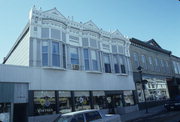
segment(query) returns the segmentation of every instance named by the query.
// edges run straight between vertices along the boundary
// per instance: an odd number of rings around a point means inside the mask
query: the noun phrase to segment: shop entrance
[[[27,122],[27,104],[14,104],[13,120],[13,122]]]
[[[107,103],[109,111],[109,113],[113,114],[116,113],[117,113],[117,109],[115,108],[119,107],[123,107],[123,94],[121,93],[117,93],[119,94],[107,94]]]

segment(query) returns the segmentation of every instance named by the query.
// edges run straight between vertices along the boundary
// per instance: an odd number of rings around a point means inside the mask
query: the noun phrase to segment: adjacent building
[[[169,93],[172,98],[178,95],[180,95],[180,58],[176,56],[172,55],[171,58],[173,70],[173,77],[171,82],[169,82]]]
[[[134,95],[135,87],[133,79],[133,73],[131,68],[129,48],[131,42],[117,30],[113,32],[108,32],[98,28],[91,20],[85,23],[79,22],[75,22],[71,17],[65,18],[56,8],[46,11],[38,10],[34,7],[30,12],[29,16],[29,20],[23,31],[10,51],[4,60],[2,67],[2,72],[11,73],[9,74],[4,74],[3,77],[12,77],[16,78],[14,85],[18,82],[27,84],[21,87],[23,88],[28,92],[28,102],[25,100],[25,104],[28,108],[27,116],[35,116],[56,113],[66,113],[68,112],[94,108],[106,110],[109,108],[116,108],[115,111],[121,113],[125,113],[137,110],[138,108],[134,100]],[[13,80],[1,79],[0,82],[7,84]],[[12,72],[11,65],[18,65],[14,69],[17,73]],[[14,115],[12,118],[17,118],[16,111]],[[13,106],[13,101],[10,100],[11,106]],[[21,94],[25,92],[22,89]],[[21,121],[17,119],[14,121]],[[11,109],[13,112],[13,107]]]
[[[144,103],[145,101],[143,93],[142,85],[140,82],[140,77],[141,77],[137,69],[140,65],[143,68],[142,73],[142,79],[148,81],[146,85],[145,86],[145,93],[146,99],[148,102],[148,106],[150,107],[155,105],[162,104],[162,101],[167,99],[169,98],[169,94],[168,87],[169,82],[172,82],[173,71],[172,67],[171,58],[171,52],[162,48],[161,47],[158,43],[154,40],[153,39],[146,42],[133,38],[129,40],[131,41],[130,51],[132,67],[133,71],[134,81],[136,85],[136,89],[137,91],[136,95],[137,101],[139,105],[139,108],[142,109],[144,108]]]

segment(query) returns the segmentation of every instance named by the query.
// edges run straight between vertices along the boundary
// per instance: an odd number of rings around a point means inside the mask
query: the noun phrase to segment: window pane
[[[49,45],[48,41],[43,41],[42,44],[42,65],[44,66],[48,66],[48,45]]]
[[[90,45],[91,47],[95,47],[96,48],[97,47],[97,43],[96,40],[92,39],[90,39]]]
[[[97,109],[101,109],[106,108],[106,101],[105,92],[103,91],[93,91],[93,98],[94,108]]]
[[[63,68],[66,68],[66,48],[64,43],[63,46]]]
[[[88,49],[84,49],[83,52],[84,50],[84,60],[85,70],[89,70],[89,54]]]
[[[114,63],[114,67],[115,73],[120,73],[119,64],[118,63],[118,59],[117,55],[114,55],[113,58]]]
[[[78,49],[73,47],[70,48],[71,64],[79,64],[78,51]]]
[[[91,54],[92,66],[92,70],[93,70],[97,71],[98,69],[98,63],[97,58],[97,54],[95,50],[91,50]]]
[[[90,101],[89,92],[74,92],[75,98],[75,109],[76,111],[90,109]]]
[[[41,37],[44,38],[49,38],[49,28],[42,28],[41,31]]]
[[[132,91],[124,91],[124,94],[125,106],[135,105],[134,104],[133,94]]]
[[[55,66],[60,66],[60,60],[59,47],[59,43],[57,42],[53,42],[52,45],[52,65]]]
[[[115,73],[120,73],[119,65],[118,64],[114,64]]]
[[[54,108],[56,107],[55,104],[55,92],[53,91],[34,91],[34,105],[35,115],[40,115],[51,114],[55,113],[56,109]]]
[[[60,40],[60,31],[56,29],[51,29],[51,38]]]
[[[88,42],[88,38],[82,38],[82,45],[85,46],[89,46]]]
[[[59,103],[60,113],[67,113],[72,112],[72,106],[71,97],[71,93],[68,91],[59,91]]]
[[[91,59],[93,60],[97,60],[96,51],[92,50],[91,51]]]
[[[110,59],[109,55],[105,54],[104,55],[104,62],[105,72],[107,73],[111,73]]]

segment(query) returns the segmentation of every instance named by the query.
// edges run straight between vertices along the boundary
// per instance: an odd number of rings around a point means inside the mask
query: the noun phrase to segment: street
[[[147,117],[141,118],[139,118],[135,120],[129,121],[132,122],[180,122],[180,111],[175,111],[167,112],[169,111],[164,111],[160,113],[159,114],[153,115]]]

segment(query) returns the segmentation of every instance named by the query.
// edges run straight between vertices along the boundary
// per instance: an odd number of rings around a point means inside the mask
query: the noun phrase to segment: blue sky
[[[170,50],[174,53],[173,54],[180,57],[180,3],[178,0],[25,0],[0,0],[0,17],[1,15],[0,24],[0,63],[11,48],[14,43],[28,21],[28,17],[29,11],[34,5],[38,8],[40,7],[44,10],[48,10],[55,7],[65,16],[73,16],[75,21],[80,22],[85,22],[91,19],[98,27],[106,31],[118,29],[123,35],[130,37],[134,37],[143,41],[147,41],[151,39],[155,39],[159,45],[165,49]]]

